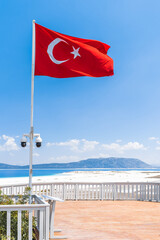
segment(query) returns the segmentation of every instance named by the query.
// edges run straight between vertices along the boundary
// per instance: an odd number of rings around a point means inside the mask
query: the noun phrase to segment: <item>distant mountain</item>
[[[152,166],[138,159],[130,158],[117,158],[111,157],[109,158],[93,158],[76,162],[64,163],[55,163],[41,164],[37,164],[33,165],[33,169],[43,169],[50,168],[48,169],[55,168],[79,168],[151,168]],[[28,169],[29,167],[28,165],[24,166],[15,165],[11,165],[0,163],[0,169]]]

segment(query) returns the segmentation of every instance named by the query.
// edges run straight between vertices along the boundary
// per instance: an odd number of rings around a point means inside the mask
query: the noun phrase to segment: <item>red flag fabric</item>
[[[69,36],[53,31],[42,26],[38,24],[35,24],[36,43],[35,52],[35,75],[43,75],[58,78],[65,78],[72,77],[85,76],[96,77],[109,76],[113,75],[113,60],[106,54],[110,46],[104,43],[94,40],[90,40],[73,37]]]

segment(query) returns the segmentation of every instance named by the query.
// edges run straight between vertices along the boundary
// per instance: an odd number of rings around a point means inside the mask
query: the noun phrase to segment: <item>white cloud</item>
[[[107,150],[114,150],[118,151],[122,148],[121,147],[118,143],[112,143],[110,144],[102,144],[102,147]]]
[[[66,162],[74,162],[80,160],[78,156],[70,155],[64,155],[60,156],[54,157],[49,158],[49,162],[61,163]]]
[[[89,141],[85,139],[77,140],[79,139],[73,139],[65,142],[53,143],[47,143],[46,147],[47,145],[48,147],[52,146],[69,147],[70,150],[76,152],[83,152],[95,150],[93,149],[100,143],[96,141]]]
[[[48,143],[45,145],[49,147],[52,146],[57,146],[66,147],[70,147],[72,151],[73,150],[77,150],[78,148],[78,147],[80,140],[74,139],[64,142],[54,143]]]
[[[121,139],[117,139],[116,142],[119,143],[123,141]]]
[[[4,143],[0,144],[0,151],[15,151],[19,150],[19,148],[15,141],[15,138],[9,136],[3,135],[2,136],[1,141],[2,139]]]
[[[148,139],[152,141],[153,140],[158,140],[160,138],[156,137],[149,137]]]
[[[138,142],[130,142],[128,143],[124,145],[123,144],[123,149],[126,150],[141,150],[139,149],[143,150],[147,150],[146,149],[143,144],[141,144]]]
[[[12,152],[9,152],[9,155],[12,157],[16,155]]]
[[[160,141],[156,141],[157,144],[160,145]]]
[[[100,143],[96,141],[88,141],[84,139],[81,140],[82,145],[81,149],[83,149],[81,150],[85,152],[86,151],[91,151],[95,149],[95,147]]]
[[[117,143],[106,144],[102,144],[102,147],[106,150],[113,150],[117,152],[122,153],[126,151],[133,150],[146,150],[146,149],[143,144],[141,144],[138,142],[128,142],[127,144],[121,145]]]
[[[35,157],[39,157],[41,155],[37,153],[33,153],[34,158]]]
[[[96,156],[94,157],[101,158],[106,158],[110,157],[110,155],[106,153],[100,153]]]

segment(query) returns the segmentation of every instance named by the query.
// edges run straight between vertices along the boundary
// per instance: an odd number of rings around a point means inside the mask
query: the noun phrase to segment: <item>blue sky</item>
[[[84,77],[63,79],[35,76],[34,121],[35,132],[40,133],[43,140],[43,148],[34,150],[34,163],[61,162],[75,161],[92,157],[135,157],[152,164],[160,165],[160,106],[160,29],[159,25],[160,19],[159,11],[160,7],[160,0],[143,0],[139,1],[117,0],[112,1],[104,0],[95,1],[55,0],[43,0],[13,1],[9,0],[0,2],[1,35],[0,40],[0,64],[1,68],[0,89],[0,162],[12,164],[28,164],[28,147],[21,150],[19,142],[23,133],[28,133],[30,128],[30,99],[31,77],[32,29],[32,20],[35,19],[37,23],[56,31],[77,37],[99,40],[110,45],[108,55],[113,58],[115,75],[111,77],[95,78]]]

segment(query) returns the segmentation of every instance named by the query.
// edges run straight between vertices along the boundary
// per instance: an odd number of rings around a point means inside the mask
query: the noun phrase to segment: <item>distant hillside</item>
[[[140,160],[132,158],[116,158],[112,157],[110,158],[94,158],[85,160],[77,161],[79,162],[61,163],[57,163],[41,164],[37,164],[33,165],[33,168],[36,169],[55,168],[99,168],[151,168],[152,166]],[[11,165],[0,163],[0,169],[27,169],[30,167],[27,165],[25,166]]]

